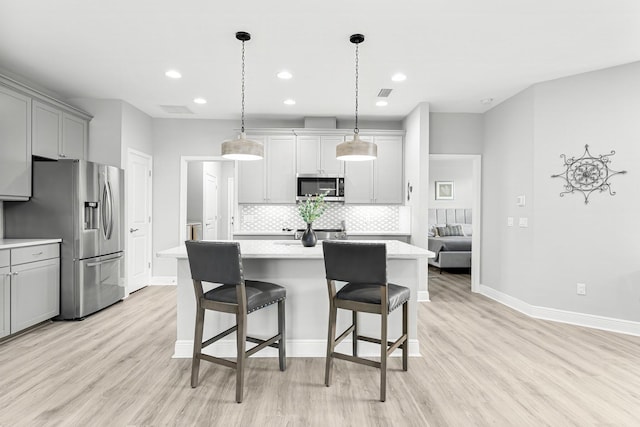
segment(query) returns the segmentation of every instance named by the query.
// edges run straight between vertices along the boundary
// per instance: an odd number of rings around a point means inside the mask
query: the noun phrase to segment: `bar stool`
[[[410,298],[409,288],[393,284],[387,282],[386,259],[386,245],[382,243],[362,243],[331,241],[324,240],[323,245],[324,258],[330,305],[326,364],[325,373],[325,386],[330,386],[332,360],[336,358],[375,367],[380,369],[380,401],[384,402],[386,398],[386,373],[388,356],[400,346],[402,350],[402,362],[404,371],[408,370],[408,302]],[[375,313],[381,315],[381,339],[358,335],[357,312]],[[395,342],[387,341],[387,324],[388,314],[402,305],[402,335]],[[381,344],[380,362],[358,357],[358,340]],[[336,321],[338,308],[352,311],[352,324],[336,339]],[[352,355],[336,352],[335,348],[348,334],[352,334]],[[335,280],[347,283],[336,293]]]
[[[241,403],[243,399],[243,388],[245,364],[246,358],[268,346],[279,349],[279,368],[283,372],[286,368],[285,306],[286,288],[272,283],[244,279],[243,274],[239,242],[185,241],[197,303],[191,381],[191,387],[197,388],[200,360],[204,360],[236,369],[236,402]],[[278,302],[278,333],[271,338],[264,340],[247,336],[247,314]],[[203,331],[205,310],[232,313],[236,315],[236,325],[203,342]],[[201,353],[202,349],[228,335],[237,331],[237,356],[235,362]],[[203,281],[222,285],[205,293],[202,286]],[[259,345],[245,351],[245,345],[248,341]]]

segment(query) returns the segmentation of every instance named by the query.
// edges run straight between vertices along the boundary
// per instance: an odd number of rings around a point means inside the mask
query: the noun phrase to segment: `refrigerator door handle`
[[[122,258],[122,254],[119,254],[119,255],[113,258],[108,259],[94,262],[88,263],[85,265],[88,267],[93,267],[104,264],[112,262],[118,261]]]
[[[107,239],[110,239],[112,235],[113,227],[113,196],[110,183],[109,181],[106,181],[105,185],[108,190],[109,210],[109,221],[108,234]]]
[[[105,239],[109,240],[111,236],[113,225],[113,201],[112,197],[111,188],[109,182],[105,179],[102,197],[102,209],[101,211],[103,232]]]

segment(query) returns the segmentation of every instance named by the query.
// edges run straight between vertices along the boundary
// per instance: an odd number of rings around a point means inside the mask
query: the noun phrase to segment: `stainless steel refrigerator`
[[[61,272],[60,319],[80,319],[124,298],[124,265],[123,206],[124,186],[123,171],[115,167],[79,160],[61,160],[55,161],[33,160],[33,188],[31,200],[24,202],[5,202],[5,238],[62,238],[61,251]]]

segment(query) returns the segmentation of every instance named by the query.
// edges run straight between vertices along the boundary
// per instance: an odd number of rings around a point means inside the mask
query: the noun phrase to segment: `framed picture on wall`
[[[454,181],[436,181],[435,184],[436,188],[435,189],[436,194],[435,197],[436,200],[454,200]]]

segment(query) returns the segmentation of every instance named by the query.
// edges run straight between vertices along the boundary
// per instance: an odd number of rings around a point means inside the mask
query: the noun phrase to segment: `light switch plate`
[[[520,207],[524,207],[525,205],[525,197],[524,195],[520,195],[516,197],[516,205]]]
[[[520,217],[519,220],[519,227],[528,227],[528,218],[526,217]]]
[[[514,225],[514,218],[512,217],[508,217],[507,220],[507,226],[509,227],[513,227]]]

